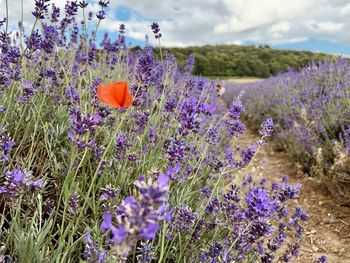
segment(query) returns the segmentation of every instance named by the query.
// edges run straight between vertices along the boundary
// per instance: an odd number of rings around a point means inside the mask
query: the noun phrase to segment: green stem
[[[161,62],[163,62],[163,57],[161,43],[160,38],[158,38],[159,46],[160,54]]]
[[[166,221],[164,221],[162,230],[161,243],[161,247],[160,256],[158,262],[159,263],[161,263],[163,259],[164,255],[165,242],[166,228]]]
[[[7,37],[8,27],[9,23],[9,19],[8,4],[8,0],[6,0],[6,30],[5,28],[6,35],[6,39]]]
[[[20,65],[24,56],[26,51],[27,51],[28,48],[27,45],[22,53],[20,58],[18,62],[18,65]],[[29,36],[29,40],[30,39],[35,29],[38,19],[36,18],[34,22],[33,26],[31,30],[31,32]]]
[[[193,235],[193,231],[195,231],[196,228],[199,222],[201,217],[202,217],[203,213],[205,213],[205,209],[209,204],[211,201],[213,197],[215,192],[216,192],[222,177],[225,173],[226,172],[225,170],[221,172],[219,177],[207,202],[203,209],[201,210],[195,225],[194,224],[193,230],[191,233],[190,237]],[[187,248],[189,243],[190,239],[191,238],[188,238],[185,244],[184,248]],[[180,254],[181,256],[183,253],[183,249],[181,249]]]
[[[21,0],[21,22],[22,28],[24,27],[23,22],[24,22],[23,7],[23,0]],[[23,50],[23,31],[20,27],[20,45],[22,52]]]
[[[128,114],[128,111],[125,111],[119,123],[117,128],[115,129],[107,146],[99,163],[96,169],[88,190],[86,193],[86,197],[82,206],[75,225],[74,224],[73,230],[69,233],[72,233],[69,238],[68,244],[71,244],[72,242],[73,237],[76,232],[86,208],[89,198],[88,198],[90,195],[92,190],[95,186],[95,182],[98,176],[99,171],[103,161],[105,158],[111,147],[115,137],[116,136],[118,131],[123,123],[125,119]],[[67,253],[62,257],[62,262],[66,262],[64,260]],[[67,250],[71,249],[69,247]]]
[[[85,40],[85,44],[84,42],[86,51],[87,53],[88,49],[87,51],[88,48],[88,43],[87,45],[88,41],[88,37],[87,26],[86,21],[85,8],[83,8],[83,16],[84,26]]]

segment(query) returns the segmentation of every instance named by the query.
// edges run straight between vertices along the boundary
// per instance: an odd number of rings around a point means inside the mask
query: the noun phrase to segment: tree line
[[[290,69],[294,70],[298,70],[313,61],[316,61],[335,58],[335,56],[319,53],[315,53],[308,51],[282,50],[272,48],[267,45],[245,46],[240,45],[207,45],[203,46],[193,46],[182,48],[175,47],[171,48],[164,48],[175,56],[180,66],[184,66],[189,55],[193,54],[195,58],[195,62],[192,73],[196,75],[224,77],[247,76],[263,78],[278,74],[280,72],[284,72]],[[155,54],[159,54],[159,48],[154,49]],[[136,46],[134,50],[139,49]]]

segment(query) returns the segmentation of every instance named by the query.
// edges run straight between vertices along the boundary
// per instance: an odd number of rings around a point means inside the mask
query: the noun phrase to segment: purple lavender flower
[[[30,38],[27,38],[25,41],[26,44],[28,49],[32,51],[34,51],[40,48],[41,40],[41,34],[40,36],[38,29],[31,34]]]
[[[6,24],[7,19],[5,18],[7,17],[3,18],[3,20],[0,20],[0,27],[2,27],[5,22]]]
[[[300,219],[303,221],[307,221],[309,218],[309,216],[305,213],[301,207],[296,207],[295,210],[295,212],[293,216],[291,217],[295,220]]]
[[[79,213],[80,209],[79,205],[80,199],[79,195],[75,194],[73,194],[68,201],[69,208],[68,209],[68,213],[70,217],[76,217]]]
[[[151,243],[150,245],[148,242],[141,242],[141,247],[138,248],[141,254],[137,256],[137,262],[142,263],[148,263],[152,262],[158,258],[152,256],[152,255],[154,251],[154,248]]]
[[[212,193],[212,190],[208,187],[210,186],[204,186],[201,190],[200,188],[200,193],[207,198],[211,198],[210,197]]]
[[[79,110],[75,109],[73,109],[72,108],[70,121],[72,129],[75,133],[79,135],[83,135],[90,131],[92,132],[95,131],[96,127],[97,126],[101,125],[102,117],[97,113],[93,114],[92,116],[89,112],[85,115],[81,114]]]
[[[220,139],[219,134],[219,130],[217,126],[215,126],[210,128],[209,129],[206,137],[206,141],[210,144],[214,145],[218,143]]]
[[[171,98],[168,98],[166,102],[164,107],[167,112],[171,112],[175,110],[174,109],[176,108],[176,103],[177,103],[174,97],[169,97]]]
[[[22,84],[22,90],[21,94],[18,98],[18,100],[20,103],[27,104],[29,103],[31,99],[34,94],[35,91],[33,86],[31,82],[29,81],[27,81]]]
[[[95,141],[93,138],[88,141],[84,136],[89,133],[89,132],[93,134],[98,126],[102,125],[102,118],[100,114],[96,113],[92,116],[89,112],[85,115],[81,114],[80,110],[76,108],[72,108],[71,111],[70,124],[71,122],[71,128],[68,133],[68,137],[73,143],[77,148],[84,148],[89,147],[93,149],[94,147],[93,145]]]
[[[86,243],[84,251],[84,258],[90,263],[106,263],[108,262],[107,255],[107,251],[103,251],[105,250],[99,248],[99,245],[97,241],[93,241],[91,236],[90,232],[87,232],[85,238]]]
[[[93,12],[90,11],[88,14],[88,20],[91,21],[93,16]]]
[[[178,163],[173,166],[169,166],[166,172],[166,174],[170,179],[175,181],[179,181],[180,173],[182,169],[182,165]]]
[[[9,159],[12,149],[16,144],[14,140],[7,134],[6,135],[7,129],[4,127],[0,127],[0,163],[6,162]]]
[[[300,192],[301,186],[301,184],[296,184],[294,188],[290,185],[288,185],[285,189],[284,187],[283,194],[286,198],[294,199],[297,198]]]
[[[180,122],[181,126],[180,130],[182,135],[187,135],[189,131],[196,133],[199,131],[200,125],[203,121],[203,120],[200,115],[201,111],[200,102],[198,102],[196,98],[192,97],[186,99],[179,103],[178,107],[179,109],[179,113],[177,116],[178,121]]]
[[[264,254],[261,258],[261,262],[264,263],[272,263],[275,257],[274,256],[274,255],[266,251],[265,252]]]
[[[186,63],[184,69],[185,72],[191,72],[193,68],[195,59],[194,54],[192,54],[188,56],[186,60]]]
[[[123,133],[122,131],[118,131],[117,138],[115,139],[115,143],[116,157],[121,160],[125,158],[126,149],[130,146],[130,145],[127,140],[127,136],[128,134],[127,132]]]
[[[32,178],[32,172],[30,171],[23,171],[19,168],[17,168],[12,171],[7,171],[5,174],[4,179],[3,186],[0,186],[0,195],[2,194],[7,196],[11,198],[16,198],[21,191],[33,189],[40,189],[43,183],[43,180],[41,179],[34,181]]]
[[[44,19],[45,17],[44,15],[47,11],[48,13],[48,6],[50,5],[46,3],[50,1],[51,0],[35,0],[35,8],[33,12],[31,13],[38,19]]]
[[[230,121],[232,120],[225,120],[224,122],[227,127],[228,127],[228,131],[227,132],[228,136],[233,136],[238,137],[243,134],[246,129],[245,125],[238,120]]]
[[[184,205],[180,205],[182,206],[175,207],[172,212],[172,222],[170,227],[175,231],[177,231],[187,233],[191,233],[193,227],[197,219],[197,217],[188,206]]]
[[[268,248],[273,252],[278,250],[282,245],[286,239],[287,236],[285,231],[282,231],[277,234],[277,235],[272,241],[268,243]]]
[[[7,50],[7,52],[6,56],[9,62],[13,64],[17,64],[21,56],[21,53],[18,47],[12,46]]]
[[[159,229],[158,221],[165,219],[164,211],[165,213],[164,205],[166,201],[168,193],[168,182],[169,178],[165,175],[161,174],[158,177],[158,181],[153,183],[150,180],[147,184],[144,177],[140,177],[135,183],[135,184],[139,191],[138,199],[136,199],[132,196],[127,197],[122,203],[115,215],[116,221],[119,227],[115,227],[113,223],[113,218],[110,213],[106,212],[104,215],[104,219],[101,225],[102,232],[110,231],[112,235],[112,240],[117,244],[121,244],[124,242],[130,248],[139,240],[144,239],[149,240],[153,240]]]
[[[323,263],[327,262],[327,257],[324,255],[321,256],[317,259],[315,263]]]
[[[202,261],[203,259],[206,260],[211,259],[210,262],[216,262],[215,258],[216,259],[221,255],[223,251],[223,247],[219,242],[215,241],[215,242],[209,245],[208,251],[206,251],[201,255]]]
[[[49,53],[49,54],[54,52],[54,47],[57,41],[58,37],[58,33],[55,27],[51,25],[46,25],[48,24],[43,23],[43,30],[45,38],[41,39],[40,47],[45,51],[43,52]]]
[[[72,17],[76,15],[77,14],[79,5],[78,5],[77,1],[67,1],[67,3],[65,5],[65,10],[67,17]]]
[[[159,23],[153,22],[151,26],[152,31],[154,34],[156,39],[157,39],[161,38],[162,34],[160,32],[160,28],[158,24]]]
[[[271,136],[272,133],[274,129],[274,124],[272,118],[269,118],[267,119],[263,122],[259,131],[260,135],[264,136],[262,137],[267,137]]]
[[[51,20],[49,20],[53,23],[57,23],[59,21],[60,13],[60,8],[55,6],[55,4],[52,4],[52,7]]]
[[[164,148],[167,154],[168,159],[171,164],[181,163],[185,157],[186,153],[187,153],[188,149],[185,144],[185,141],[180,140],[175,138],[176,139],[167,139],[164,143]]]
[[[128,160],[133,162],[137,161],[138,157],[136,153],[135,152],[131,152],[133,153],[128,154]]]
[[[133,131],[139,134],[144,131],[149,120],[150,112],[142,111],[138,111],[134,114],[135,126],[133,129]]]
[[[224,194],[222,199],[223,199],[221,206],[227,214],[231,214],[235,212],[239,206],[239,201],[240,203],[241,197],[240,189],[237,185],[233,184],[232,184],[229,190],[225,193]]]
[[[124,34],[125,32],[125,28],[126,30],[125,25],[126,24],[120,24],[119,27],[119,32],[120,34]]]
[[[83,0],[84,1],[80,1],[79,3],[79,7],[84,8],[85,8],[89,5],[88,4],[87,2]]]
[[[99,0],[98,4],[103,8],[107,8],[109,4],[109,1],[103,0]]]
[[[262,220],[258,220],[256,221],[252,221],[251,225],[251,229],[249,235],[250,235],[250,239],[254,241],[258,240],[260,237],[264,237],[269,236],[272,232],[273,234],[273,228],[271,224]]]
[[[235,120],[237,120],[239,119],[242,112],[244,112],[244,108],[242,104],[242,103],[238,97],[235,101],[233,101],[230,107],[229,116]]]
[[[250,216],[267,217],[271,216],[273,214],[274,210],[274,205],[265,189],[256,187],[250,190],[246,197],[246,203],[249,210],[249,212]]]
[[[344,141],[345,147],[347,151],[347,152],[350,156],[350,125],[346,127],[341,128],[343,129],[343,131],[341,135],[342,140]]]
[[[257,150],[256,146],[254,145],[250,146],[245,150],[242,150],[241,155],[242,160],[241,162],[241,166],[245,166],[249,164],[253,158]]]
[[[113,187],[109,185],[101,189],[102,193],[100,199],[100,200],[105,201],[112,199],[119,195],[120,191],[120,189],[118,188],[113,188]]]
[[[150,127],[148,135],[148,139],[151,144],[155,144],[157,142],[158,134],[158,129],[155,127]]]
[[[154,69],[155,61],[153,53],[151,48],[149,48],[145,50],[145,54],[139,57],[136,69],[135,77],[137,81],[145,85],[149,84],[152,78],[152,73]],[[140,95],[141,94],[135,94],[134,92],[133,96],[136,97]],[[140,93],[140,88],[139,91]]]
[[[98,10],[97,16],[96,14],[97,19],[101,20],[105,19],[105,11],[104,10],[100,10],[99,12]]]

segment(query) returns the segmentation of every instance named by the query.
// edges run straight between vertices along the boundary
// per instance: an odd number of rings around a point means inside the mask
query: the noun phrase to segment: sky
[[[110,5],[107,11],[106,18],[100,25],[100,39],[104,32],[109,32],[112,36],[116,34],[119,24],[123,22],[126,26],[127,41],[134,45],[145,45],[145,34],[149,36],[151,44],[157,44],[152,35],[150,24],[157,21],[160,26],[162,35],[161,41],[163,46],[181,46],[216,44],[240,44],[245,45],[266,44],[276,48],[306,50],[350,56],[350,0],[344,0],[205,0],[161,0],[157,1],[145,0],[110,0]],[[21,0],[8,0],[10,26],[13,31],[16,29],[17,21],[21,20]],[[23,14],[25,28],[30,32],[30,27],[34,20],[31,12],[34,5],[34,0],[23,0]],[[89,0],[88,10],[96,13],[99,9],[97,1]],[[5,17],[5,0],[0,0],[0,17]],[[63,9],[66,0],[50,0]],[[92,23],[91,28],[96,26]]]

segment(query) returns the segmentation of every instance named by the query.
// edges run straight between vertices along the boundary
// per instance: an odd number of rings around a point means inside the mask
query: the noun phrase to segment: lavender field
[[[350,179],[349,175],[350,163],[350,118],[349,100],[350,96],[349,85],[350,77],[349,73],[350,65],[348,59],[340,58],[332,62],[320,62],[312,64],[300,72],[289,72],[252,84],[226,84],[226,94],[229,99],[244,91],[243,99],[246,109],[246,117],[253,128],[257,129],[256,124],[267,116],[271,116],[277,123],[274,136],[280,147],[289,153],[302,167],[304,171],[322,181],[339,201],[345,204],[350,204]]]
[[[350,66],[346,59],[314,64],[298,73],[290,72],[255,83],[241,84],[227,84],[224,99],[218,96],[215,81],[192,75],[193,57],[188,58],[184,67],[178,65],[175,57],[162,48],[162,30],[156,22],[148,24],[148,34],[158,42],[159,53],[154,53],[151,44],[134,52],[126,44],[128,25],[120,24],[116,34],[108,35],[98,42],[98,30],[108,11],[109,1],[98,0],[99,12],[88,13],[86,1],[68,1],[63,9],[56,6],[54,1],[35,0],[31,12],[35,21],[28,33],[20,20],[18,31],[10,32],[8,16],[0,21],[0,169],[0,262],[230,262],[296,262],[302,249],[308,211],[297,204],[302,185],[282,174],[276,174],[273,181],[263,178],[250,169],[261,151],[270,148],[271,138],[310,174],[326,183],[342,202],[348,203],[350,134],[349,104]],[[255,129],[259,137],[247,145],[244,139],[246,125]],[[319,252],[310,262],[324,263],[328,258]]]

